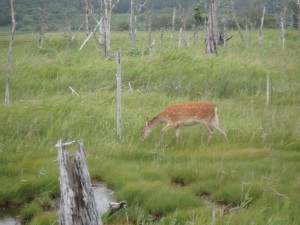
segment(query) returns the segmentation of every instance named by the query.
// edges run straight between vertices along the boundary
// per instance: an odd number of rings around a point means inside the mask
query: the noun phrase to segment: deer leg
[[[175,130],[176,140],[180,139],[179,138],[180,131],[180,127],[178,126],[176,126]]]
[[[227,136],[223,128],[215,121],[214,121],[210,123],[212,127],[214,127],[217,131],[221,133],[221,134],[224,138],[227,142],[228,141]]]
[[[203,124],[204,126],[207,130],[209,134],[208,140],[208,144],[209,144],[211,140],[213,135],[213,131],[208,124]]]
[[[172,124],[168,124],[161,129],[161,133],[162,135],[167,131],[172,128],[174,128],[174,125]]]

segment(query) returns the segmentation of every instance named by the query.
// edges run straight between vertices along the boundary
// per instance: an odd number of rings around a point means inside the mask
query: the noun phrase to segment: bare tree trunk
[[[181,35],[180,40],[181,38],[179,45],[180,48],[182,45],[182,41],[185,45],[186,43],[186,13],[184,8],[180,6],[180,12],[181,26],[180,37]]]
[[[60,219],[60,225],[103,225],[97,207],[89,173],[86,163],[86,156],[83,145],[82,141],[77,142],[79,148],[74,157],[66,151],[66,147],[76,142],[63,143],[60,139],[56,145],[58,152],[58,156],[60,176],[60,187],[61,195],[59,215]]]
[[[14,35],[16,26],[15,17],[14,7],[13,4],[13,0],[10,0],[11,11],[12,27],[11,40],[10,40],[8,56],[6,68],[6,81],[5,98],[5,105],[7,105],[8,106],[10,102],[9,93],[9,83],[10,79],[11,63],[12,56],[13,50]]]
[[[216,0],[211,0],[209,12],[208,21],[207,31],[206,40],[206,54],[210,55],[215,54],[217,54],[217,42],[216,38],[217,30],[217,7]]]
[[[82,50],[82,49],[91,37],[96,31],[97,30],[99,26],[101,26],[100,22],[101,24],[101,20],[99,23],[97,20],[97,24],[98,23],[94,29],[87,37],[84,41],[79,49],[79,51]]]
[[[148,16],[148,43],[150,46],[151,40],[152,27],[151,16],[151,12],[149,9]]]
[[[232,15],[238,29],[239,34],[241,38],[243,44],[245,45],[245,41],[242,33],[241,28],[237,19],[236,16],[234,7],[233,0],[231,0],[231,5]]]
[[[163,44],[163,40],[164,28],[161,29],[160,42],[160,46],[164,45]]]
[[[85,0],[85,32],[87,37],[89,34],[89,21],[90,7],[91,5],[89,4],[91,4],[90,0]]]
[[[300,38],[300,0],[297,0],[298,10],[298,28],[299,40]]]
[[[107,58],[109,56],[110,50],[110,43],[111,23],[112,11],[115,6],[116,6],[119,1],[120,0],[101,0],[101,10],[102,8],[100,23],[101,21],[101,24],[100,33],[103,44],[103,46],[104,56]]]
[[[195,21],[192,26],[193,32],[193,43],[196,43],[197,41],[197,31]]]
[[[134,3],[134,0],[131,0],[130,9],[131,9],[130,18],[129,28],[130,38],[131,44],[133,45],[135,41],[136,35],[136,30],[137,30],[136,26],[137,16],[138,14],[145,5],[146,5],[147,1],[147,0],[142,4],[138,3]]]
[[[40,30],[39,43],[39,47],[42,48],[44,47],[45,32],[46,20],[48,16],[47,4],[46,0],[44,0],[43,3],[43,8],[41,9],[39,21],[40,25]]]
[[[176,8],[174,7],[173,11],[172,22],[172,26],[171,39],[171,43],[173,43],[174,32],[175,30],[175,26],[176,12]]]
[[[282,50],[286,49],[285,48],[285,26],[286,12],[287,8],[286,5],[286,1],[285,1],[282,9],[280,13],[280,22],[281,36],[282,46]]]
[[[178,47],[179,48],[183,47],[182,46],[182,27],[180,27],[179,34]]]
[[[116,77],[117,81],[117,138],[120,143],[122,139],[122,116],[121,118],[122,113],[121,96],[122,91],[121,80],[121,51],[119,47],[117,54],[117,73]]]
[[[262,15],[260,28],[258,40],[258,45],[261,46],[263,38],[262,35],[262,31],[264,22],[264,18],[266,9],[266,2],[264,2],[263,9],[263,13]]]
[[[130,40],[132,45],[135,41],[135,34],[136,26],[135,28],[136,24],[136,16],[134,10],[134,0],[131,0],[131,6],[130,21],[129,25],[130,35]]]
[[[269,104],[270,94],[270,82],[269,73],[267,73],[266,84],[266,106],[270,105]]]
[[[218,45],[222,46],[226,46],[227,44],[227,39],[228,41],[227,34],[226,24],[226,20],[224,17],[221,21],[221,29],[219,35]]]

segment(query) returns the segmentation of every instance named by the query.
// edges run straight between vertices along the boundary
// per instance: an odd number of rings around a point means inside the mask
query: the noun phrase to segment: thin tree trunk
[[[164,45],[163,44],[163,38],[164,32],[164,28],[161,29],[160,42],[160,46]]]
[[[122,91],[121,82],[121,51],[119,47],[117,54],[117,73],[116,77],[117,81],[117,138],[120,143],[122,139],[122,114],[121,95]]]
[[[267,73],[266,82],[266,106],[270,105],[269,104],[270,89],[270,84],[269,73]]]
[[[182,46],[182,27],[180,27],[179,34],[178,47],[179,48],[183,47]]]
[[[172,22],[172,26],[171,39],[171,43],[173,43],[174,33],[175,29],[175,25],[176,13],[176,8],[174,7],[173,11]]]
[[[282,46],[282,50],[286,49],[285,48],[285,24],[286,10],[287,10],[286,6],[286,2],[284,2],[284,4],[283,8],[280,13],[280,22],[281,36]]]
[[[131,13],[130,13],[129,30],[130,40],[132,45],[134,44],[136,37],[137,27],[136,22],[137,24],[137,16],[141,9],[147,4],[147,0],[145,0],[143,4],[133,2],[135,1],[133,0],[131,0],[130,5],[130,9]]]
[[[152,28],[151,16],[151,12],[149,9],[148,16],[148,42],[150,46],[151,40],[151,35],[152,30],[151,26]]]
[[[13,50],[14,36],[16,25],[15,19],[15,15],[13,3],[13,0],[10,0],[11,10],[12,27],[11,38],[9,46],[8,56],[6,68],[6,81],[5,98],[5,105],[9,105],[10,101],[9,94],[9,84],[10,78],[11,66],[11,62]]]
[[[298,10],[298,28],[299,40],[300,38],[300,0],[297,0]]]
[[[243,44],[245,45],[245,42],[244,37],[242,33],[241,28],[238,21],[236,17],[235,11],[233,3],[233,1],[231,0],[231,5],[232,15],[238,29],[239,34]]]
[[[48,16],[47,4],[46,0],[43,1],[43,7],[39,10],[41,10],[40,15],[39,21],[40,25],[40,30],[39,43],[39,47],[42,48],[44,47],[45,34],[46,26],[46,20]]]
[[[258,45],[261,46],[263,38],[262,33],[263,26],[264,22],[264,18],[266,9],[266,2],[264,2],[263,9],[263,13],[262,15],[260,28],[258,40]]]
[[[90,2],[89,0],[85,0],[85,32],[87,37],[89,34],[89,16]]]
[[[129,27],[130,33],[130,39],[132,45],[135,41],[135,27],[136,23],[135,23],[136,18],[134,10],[134,0],[131,0],[131,4],[130,7],[131,5],[130,21]]]

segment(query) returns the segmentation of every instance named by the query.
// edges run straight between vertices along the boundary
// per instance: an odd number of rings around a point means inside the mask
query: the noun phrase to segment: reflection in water
[[[14,213],[3,211],[1,211],[0,216],[0,225],[20,225],[19,220],[14,214]]]
[[[97,206],[101,216],[108,211],[109,207],[109,203],[113,201],[114,201],[114,193],[112,190],[108,189],[102,184],[98,184],[97,186],[93,188]]]
[[[114,193],[112,190],[108,189],[102,184],[97,184],[97,185],[93,187],[95,197],[98,210],[101,216],[107,212],[109,208],[109,203],[113,201],[114,201]],[[20,225],[19,221],[18,216],[17,217],[18,212],[9,210],[11,211],[1,211],[0,214],[0,225]]]

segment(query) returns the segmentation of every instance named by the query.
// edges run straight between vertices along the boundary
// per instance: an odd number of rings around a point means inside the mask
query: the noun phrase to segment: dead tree
[[[148,18],[147,23],[148,21],[147,25],[148,29],[148,45],[150,45],[151,41],[152,26],[152,13],[150,9],[148,12],[148,16],[147,16]]]
[[[137,30],[136,26],[137,16],[138,14],[145,5],[146,5],[147,1],[147,0],[144,1],[144,3],[135,3],[134,0],[131,0],[131,8],[130,19],[129,28],[130,38],[131,44],[134,44],[136,35],[136,30]]]
[[[166,29],[162,28],[161,30],[160,39],[160,46],[161,48],[163,44],[163,40],[164,30]]]
[[[262,35],[262,31],[264,22],[264,18],[266,10],[266,2],[264,2],[263,8],[263,12],[261,20],[259,35],[258,40],[258,45],[261,46],[263,38]]]
[[[179,40],[178,47],[181,48],[182,46],[182,40],[185,41],[186,37],[185,39],[186,23],[186,13],[184,8],[180,5],[179,10],[180,8],[180,16],[181,24],[179,36]]]
[[[85,0],[85,21],[84,26],[85,24],[85,31],[87,37],[89,34],[89,16],[91,9],[91,1],[89,0]]]
[[[217,5],[216,0],[211,0],[209,9],[208,22],[207,26],[206,43],[206,54],[210,55],[217,54],[217,42],[216,38],[217,30],[217,10],[218,6]]]
[[[9,105],[10,100],[9,95],[9,83],[10,79],[11,63],[13,48],[14,39],[15,27],[16,29],[15,15],[13,3],[13,0],[10,0],[11,11],[12,27],[11,38],[9,46],[8,56],[6,68],[6,81],[5,98],[5,105]]]
[[[173,10],[172,21],[172,26],[171,39],[171,43],[173,43],[174,32],[175,30],[175,24],[176,14],[176,10],[175,6]]]
[[[89,173],[86,163],[86,156],[83,145],[82,141],[78,141],[78,150],[75,155],[75,157],[66,151],[66,147],[76,142],[63,143],[60,139],[56,145],[58,151],[58,155],[60,178],[60,188],[61,194],[59,215],[60,225],[103,225],[97,207]]]
[[[298,29],[299,39],[300,37],[300,0],[297,0],[298,12]]]
[[[110,50],[110,43],[111,37],[110,39],[111,27],[111,21],[113,8],[118,4],[119,0],[101,0],[101,9],[100,28],[100,35],[101,37],[104,54],[106,58],[109,56]]]
[[[122,50],[118,49],[117,56],[117,72],[116,76],[117,84],[117,138],[120,143],[122,139],[122,119],[121,114],[122,116],[121,96],[122,89],[121,82],[121,51]]]
[[[285,48],[285,27],[286,13],[287,9],[286,0],[285,0],[283,4],[283,6],[280,12],[280,24],[281,34],[282,50],[286,49]]]
[[[245,42],[244,37],[242,33],[241,28],[237,19],[236,16],[234,7],[233,0],[229,0],[231,1],[231,8],[233,20],[235,21],[236,25],[237,28],[241,39],[243,44],[245,45]]]
[[[46,21],[48,17],[48,13],[47,4],[46,0],[44,0],[43,3],[43,4],[42,8],[39,8],[40,12],[39,19],[40,32],[39,39],[39,47],[42,48],[44,47],[45,34],[46,28]]]

